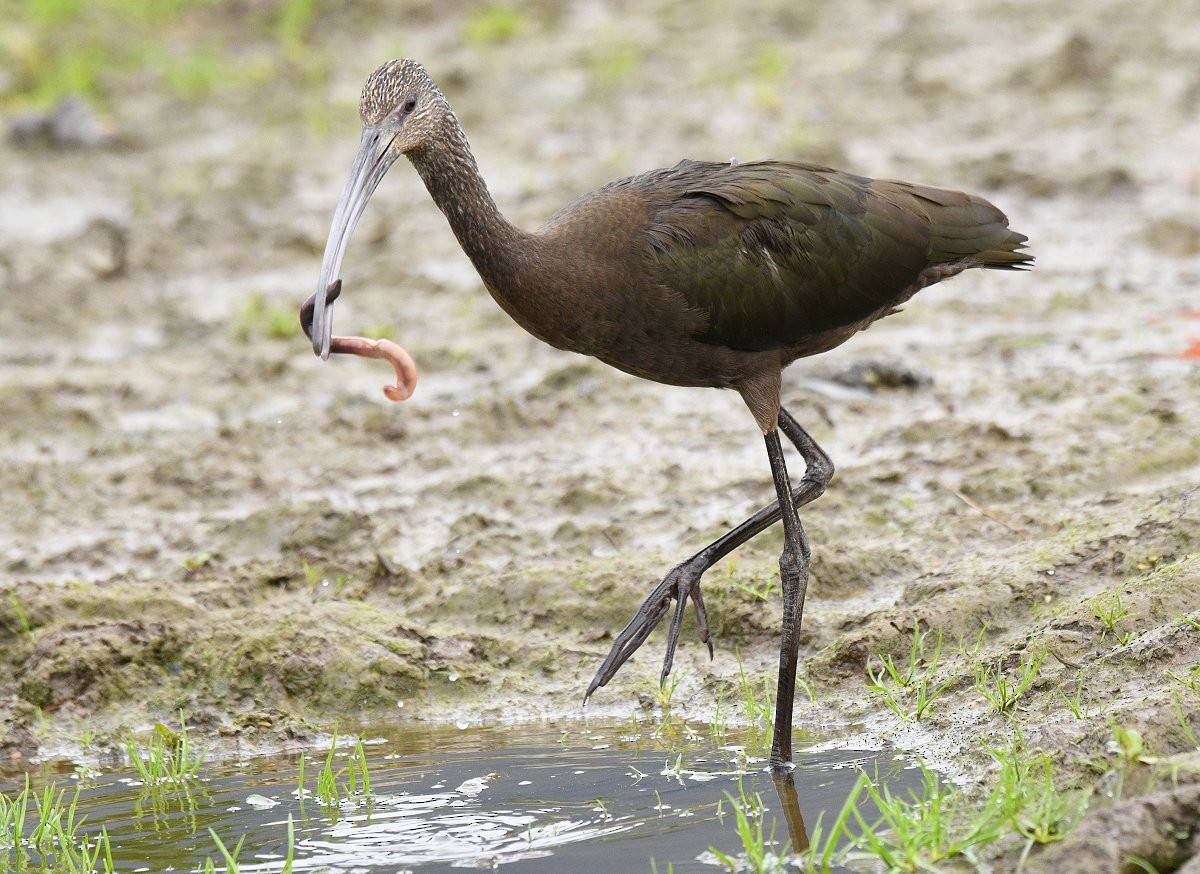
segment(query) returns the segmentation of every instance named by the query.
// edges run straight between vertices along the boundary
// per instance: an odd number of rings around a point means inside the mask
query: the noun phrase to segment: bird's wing
[[[675,190],[657,211],[648,231],[660,279],[708,317],[704,341],[744,350],[766,350],[795,344],[810,336],[864,322],[890,311],[917,288],[922,274],[931,264],[931,221],[920,209],[897,203],[873,187],[880,183],[814,165],[771,162],[726,165],[684,161],[657,181]]]

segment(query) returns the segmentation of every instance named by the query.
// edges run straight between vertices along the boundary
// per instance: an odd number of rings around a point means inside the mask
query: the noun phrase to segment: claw
[[[676,605],[668,631],[665,657],[660,682],[664,683],[672,668],[675,650],[678,642],[687,601],[692,601],[697,621],[699,638],[708,648],[710,660],[715,653],[710,637],[706,611],[700,591],[700,577],[712,565],[700,554],[675,567],[648,596],[629,623],[615,639],[609,653],[589,685],[584,698],[585,705],[595,691],[608,683],[624,664],[645,641],[666,615],[674,599]]]
[[[660,685],[664,685],[673,665],[673,659],[681,628],[683,616],[688,601],[686,597],[677,597],[675,610],[669,628],[666,649],[662,671],[660,677]]]
[[[698,637],[707,646],[710,662],[715,656],[714,646],[711,640],[708,626],[706,609],[704,604],[698,578],[696,584],[690,593],[692,598],[695,615],[698,627]]]
[[[596,690],[606,684],[641,645],[658,625],[669,606],[670,596],[663,600],[659,596],[659,590],[664,588],[664,584],[660,584],[646,601],[623,631],[617,636],[607,656],[589,685],[584,698],[585,705]]]

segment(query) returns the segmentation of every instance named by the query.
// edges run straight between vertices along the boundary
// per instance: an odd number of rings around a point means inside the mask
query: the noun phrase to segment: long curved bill
[[[370,198],[397,156],[388,153],[391,142],[378,127],[364,127],[358,152],[334,213],[313,304],[311,336],[314,352],[323,359],[327,359],[331,351],[332,329],[332,300],[327,300],[329,287],[337,277],[351,238]]]

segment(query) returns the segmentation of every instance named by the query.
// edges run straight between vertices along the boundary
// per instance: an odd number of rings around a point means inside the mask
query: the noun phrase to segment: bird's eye
[[[415,98],[409,97],[403,105],[402,110],[405,114],[411,113],[415,109],[417,100]]]

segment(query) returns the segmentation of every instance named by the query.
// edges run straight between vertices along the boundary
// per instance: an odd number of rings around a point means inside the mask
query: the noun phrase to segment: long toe
[[[674,655],[681,631],[682,622],[688,600],[692,601],[697,621],[699,638],[707,647],[711,659],[714,652],[710,637],[707,615],[700,591],[700,578],[710,564],[701,562],[697,556],[672,569],[648,596],[629,623],[615,639],[610,651],[591,682],[585,694],[585,703],[597,689],[607,684],[624,664],[641,646],[665,616],[673,600],[676,604],[669,630],[661,678],[664,682],[672,668]]]
[[[585,694],[584,703],[599,688],[607,684],[617,672],[653,631],[666,613],[670,603],[669,599],[665,601],[658,601],[654,610],[647,609],[652,605],[649,600],[643,604],[636,615],[614,641],[610,651],[591,682]]]

